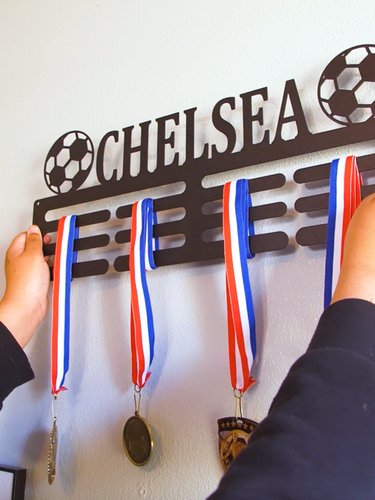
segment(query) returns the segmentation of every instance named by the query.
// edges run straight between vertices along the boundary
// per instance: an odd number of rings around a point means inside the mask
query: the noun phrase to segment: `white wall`
[[[286,79],[295,78],[311,130],[317,132],[333,127],[320,110],[316,98],[317,81],[328,62],[346,48],[363,43],[375,43],[373,27],[374,5],[372,0],[329,2],[222,0],[159,1],[95,0],[0,0],[0,146],[1,184],[0,250],[3,255],[13,235],[26,228],[31,221],[34,200],[51,195],[42,179],[45,155],[56,139],[69,130],[82,129],[98,144],[104,133],[196,106],[204,123],[209,120],[212,108],[219,99],[266,86],[270,95],[265,123],[275,123]],[[122,449],[122,427],[134,410],[129,360],[129,281],[127,273],[75,280],[72,287],[71,367],[67,379],[68,391],[60,397],[58,475],[52,487],[47,484],[46,465],[51,416],[50,408],[49,349],[50,314],[26,349],[37,378],[14,392],[6,401],[0,416],[0,463],[28,468],[27,499],[100,499],[141,498],[165,500],[205,498],[216,486],[222,474],[217,448],[217,419],[234,413],[234,401],[228,375],[223,263],[179,265],[160,269],[148,276],[153,303],[157,338],[152,376],[144,391],[142,411],[154,429],[155,451],[151,462],[140,470],[129,463]],[[283,230],[289,235],[294,252],[262,254],[249,264],[257,313],[259,357],[254,371],[259,384],[244,397],[247,417],[262,420],[289,366],[306,348],[322,308],[324,251],[298,247],[293,239],[299,227],[311,223],[309,218],[295,213],[294,200],[306,191],[292,182],[293,170],[352,153],[365,154],[373,149],[373,143],[365,144],[260,166],[220,177],[221,181],[242,176],[255,177],[274,172],[285,173],[288,183],[282,189],[254,197],[254,204],[280,200],[288,204],[288,215],[282,219],[257,225],[256,231]]]

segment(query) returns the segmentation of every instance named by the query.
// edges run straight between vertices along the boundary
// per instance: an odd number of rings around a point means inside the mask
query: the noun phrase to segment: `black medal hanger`
[[[223,186],[206,188],[202,184],[204,178],[213,174],[224,174],[258,165],[375,139],[375,45],[361,45],[346,50],[334,58],[323,71],[318,86],[318,100],[322,111],[341,127],[313,134],[309,130],[295,80],[286,81],[273,140],[266,129],[260,142],[254,144],[253,125],[263,127],[263,107],[254,114],[253,97],[267,102],[268,92],[266,87],[240,95],[243,121],[242,150],[234,152],[238,134],[234,126],[221,115],[222,107],[236,109],[235,97],[225,98],[216,103],[212,112],[212,125],[227,139],[226,151],[218,151],[215,144],[204,144],[200,156],[196,156],[195,108],[156,119],[157,141],[155,171],[148,171],[150,120],[140,124],[140,143],[136,146],[132,137],[134,126],[106,133],[100,142],[95,157],[93,142],[85,133],[78,131],[68,132],[57,140],[48,153],[44,168],[46,184],[57,195],[35,201],[33,220],[41,229],[43,234],[56,232],[58,220],[47,220],[49,212],[61,209],[68,215],[92,202],[109,199],[125,194],[137,193],[141,197],[148,197],[151,189],[183,182],[185,189],[177,194],[163,196],[153,200],[156,213],[179,209],[185,215],[178,220],[157,223],[154,227],[154,236],[159,238],[180,236],[182,245],[155,251],[155,262],[157,266],[194,262],[208,262],[223,258],[223,241],[210,237],[211,232],[222,230],[222,213],[205,209],[211,203],[221,204]],[[90,236],[81,236],[75,242],[74,248],[78,253],[78,262],[73,265],[73,277],[83,277],[106,274],[110,268],[117,272],[128,271],[128,258],[123,249],[130,239],[130,232],[125,224],[112,238],[103,227],[113,227],[113,221],[120,223],[131,216],[131,204],[123,205],[119,204],[114,215],[106,208],[77,215],[77,226],[90,228],[85,232]],[[282,218],[287,212],[286,204],[278,199],[283,191],[276,191],[285,185],[285,176],[280,172],[249,179],[249,192],[269,192],[268,199],[275,197],[273,202],[251,207],[248,218],[254,221]],[[284,231],[275,231],[250,237],[250,246],[253,253],[280,251],[287,247],[289,239]],[[121,178],[114,166],[110,178],[106,177],[104,160],[107,144],[120,143],[123,141],[123,166]],[[301,245],[325,244],[326,224],[301,228],[296,235],[296,242]],[[300,184],[329,178],[330,163],[296,170],[293,181]],[[299,214],[328,209],[328,193],[297,199],[295,209]],[[175,131],[169,132],[169,125],[179,126],[181,120],[186,125],[185,161],[179,165],[179,153],[175,151]],[[79,189],[87,177],[95,160],[98,185]],[[359,171],[363,172],[373,168],[373,155],[358,158]],[[83,261],[78,252],[96,248],[104,257]],[[131,160],[135,154],[140,156],[140,169],[136,176],[131,175]],[[362,91],[369,82],[373,85],[371,101],[364,102]],[[295,129],[295,137],[290,140],[283,140],[283,132],[291,123]],[[54,255],[55,244],[45,245],[45,255]],[[166,148],[172,148],[173,160],[166,165]],[[375,186],[365,186],[362,190],[363,196],[375,191]]]

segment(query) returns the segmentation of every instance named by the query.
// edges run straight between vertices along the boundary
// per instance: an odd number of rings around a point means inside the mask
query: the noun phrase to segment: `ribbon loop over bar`
[[[249,210],[251,206],[251,199],[248,189],[248,180],[241,179],[224,184],[223,201],[223,223],[226,282],[228,337],[230,372],[232,387],[242,394],[255,382],[250,372],[256,353],[256,341],[255,318],[247,262],[247,258],[254,257],[249,248],[249,237],[255,233],[253,223],[249,221]]]
[[[156,224],[156,215],[153,211],[153,199],[147,198],[134,203],[132,209],[131,239],[129,260],[131,291],[131,341],[132,363],[132,383],[140,388],[144,387],[151,373],[149,371],[154,355],[154,324],[150,298],[146,278],[146,270],[156,269],[153,256],[153,251],[158,249],[158,240],[153,238],[153,224]]]
[[[361,187],[362,183],[361,174],[359,173],[355,156],[348,157],[334,160],[331,165],[330,176],[330,184],[328,216],[327,239],[325,273],[324,308],[328,307],[331,301],[333,293],[337,284],[342,262],[345,236],[349,223],[361,201]]]
[[[55,396],[61,391],[66,389],[63,385],[69,366],[70,319],[70,290],[72,278],[72,266],[76,259],[76,252],[73,251],[74,240],[78,238],[78,228],[76,228],[76,216],[65,216],[60,219],[58,223],[55,258],[53,273],[54,278],[52,300],[52,331],[51,362],[51,376],[52,394]]]

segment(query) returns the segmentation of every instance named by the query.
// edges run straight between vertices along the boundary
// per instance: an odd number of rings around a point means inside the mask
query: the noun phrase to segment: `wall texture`
[[[222,98],[267,86],[269,99],[265,108],[265,126],[274,132],[286,79],[295,78],[311,132],[323,131],[335,126],[320,110],[316,97],[317,82],[325,66],[344,49],[361,43],[375,43],[373,30],[374,2],[367,0],[333,2],[257,1],[192,0],[180,3],[169,0],[134,2],[123,0],[33,0],[1,0],[0,5],[0,173],[0,250],[3,255],[12,237],[31,223],[33,201],[50,195],[42,177],[45,156],[55,140],[69,130],[84,130],[97,145],[105,133],[197,106],[202,138],[197,147],[210,137],[225,149],[225,139],[208,126],[213,105]],[[142,410],[154,430],[155,451],[149,464],[140,470],[129,463],[122,449],[122,427],[134,409],[130,370],[129,331],[129,279],[126,273],[74,280],[72,288],[71,366],[67,379],[68,391],[60,396],[58,475],[52,487],[47,484],[46,465],[51,416],[49,368],[50,344],[50,315],[45,320],[26,349],[37,378],[8,397],[0,417],[0,463],[22,466],[28,470],[26,499],[147,499],[151,500],[203,499],[214,489],[223,474],[217,452],[217,419],[234,413],[234,405],[227,364],[226,315],[223,262],[208,265],[190,264],[162,268],[149,275],[157,338],[152,376],[144,392]],[[300,248],[293,239],[298,229],[312,220],[295,212],[293,203],[307,189],[293,184],[293,172],[300,167],[328,161],[340,155],[372,152],[373,143],[362,144],[253,167],[204,181],[218,184],[241,176],[254,177],[280,171],[288,177],[285,188],[254,196],[254,204],[284,200],[289,210],[285,218],[256,225],[256,231],[283,230],[292,238],[288,251],[259,255],[249,263],[256,310],[259,353],[254,371],[258,384],[244,397],[247,417],[262,420],[288,368],[306,348],[322,308],[324,249]],[[115,165],[120,164],[119,152],[114,148],[109,159]],[[96,183],[94,172],[87,184]],[[107,202],[113,210],[117,202]]]

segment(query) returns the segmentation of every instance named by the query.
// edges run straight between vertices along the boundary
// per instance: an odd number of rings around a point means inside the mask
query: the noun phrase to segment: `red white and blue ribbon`
[[[149,370],[154,356],[154,342],[155,338],[153,317],[151,303],[146,278],[146,271],[156,269],[153,256],[153,251],[158,249],[158,240],[153,238],[153,224],[156,224],[156,215],[153,211],[153,199],[147,198],[135,203],[132,208],[131,240],[129,260],[131,291],[131,342],[132,364],[132,380],[134,385],[141,389],[146,383],[151,374]]]
[[[334,160],[331,165],[330,176],[329,209],[328,218],[325,275],[324,308],[328,307],[331,301],[333,293],[336,287],[341,267],[343,255],[345,235],[350,221],[361,200],[361,187],[362,183],[361,176],[358,170],[355,156],[348,157]]]
[[[249,210],[251,206],[251,199],[248,189],[248,180],[241,179],[224,184],[223,201],[223,223],[226,276],[226,285],[228,332],[229,359],[232,388],[242,394],[255,382],[250,373],[256,353],[256,341],[255,318],[247,262],[247,258],[254,258],[250,251],[249,242],[249,237],[255,233],[253,223],[249,221]]]
[[[72,278],[72,265],[76,260],[76,252],[73,251],[74,240],[78,237],[78,228],[75,227],[76,220],[76,216],[64,216],[59,220],[58,225],[53,273],[54,277],[52,303],[52,323],[51,374],[52,394],[55,396],[61,391],[66,389],[63,385],[69,366],[70,319],[70,289]]]

